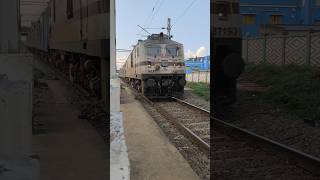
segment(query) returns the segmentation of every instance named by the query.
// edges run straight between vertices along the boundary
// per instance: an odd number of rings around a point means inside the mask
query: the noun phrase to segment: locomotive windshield
[[[180,48],[177,46],[167,46],[166,49],[166,53],[168,56],[177,57],[180,55]]]
[[[161,53],[161,47],[159,46],[150,46],[152,47],[147,47],[147,55],[150,56],[159,56]]]

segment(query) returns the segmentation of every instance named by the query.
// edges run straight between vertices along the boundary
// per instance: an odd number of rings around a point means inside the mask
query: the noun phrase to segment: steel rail
[[[255,133],[223,121],[214,117],[210,116],[211,121],[212,120],[213,124],[211,127],[229,135],[235,138],[242,138],[250,142],[260,145],[260,147],[266,147],[275,150],[279,156],[284,158],[288,162],[306,170],[316,175],[320,175],[320,158],[311,155],[298,150],[270,139],[259,135]],[[173,97],[171,97],[175,100],[181,103],[185,104],[189,106],[210,114],[210,111],[207,110],[189,103],[183,100]]]
[[[156,105],[154,102],[142,94],[136,91],[136,90],[126,83],[125,83],[129,89],[130,89],[134,92],[137,99],[139,98],[142,99],[156,109],[158,113],[159,113],[165,118],[175,125],[180,131],[180,132],[186,136],[194,143],[204,152],[208,154],[210,153],[210,145],[207,143],[197,135],[191,130],[181,123],[176,120],[173,116],[161,107]]]
[[[249,142],[256,144],[261,148],[265,149],[265,148],[273,150],[278,156],[284,158],[285,161],[291,164],[293,164],[310,172],[315,175],[320,175],[320,158],[313,156],[293,148],[257,134],[247,130],[223,121],[214,117],[210,116],[210,118],[212,121],[212,126],[211,127],[221,133],[226,134],[237,139],[244,139]],[[181,103],[185,104],[189,106],[203,111],[210,114],[210,111],[204,109],[177,98],[171,97]]]
[[[243,139],[247,142],[251,144],[251,146],[259,147],[261,149],[272,153],[285,161],[289,164],[291,164],[310,172],[314,175],[320,176],[320,158],[316,157],[293,148],[275,141],[234,125],[226,122],[210,115],[210,111],[192,104],[183,100],[174,97],[170,97],[180,103],[188,106],[195,109],[199,110],[208,114],[212,122],[212,126],[210,126],[210,129],[215,130],[221,133],[226,134],[236,139]],[[203,141],[200,137],[195,134],[188,128],[179,122],[176,121],[174,117],[167,112],[162,108],[156,105],[150,100],[146,97],[140,94],[141,97],[151,105],[157,109],[159,113],[176,125],[179,129],[203,150],[207,153],[210,153],[210,145]]]
[[[293,164],[310,172],[315,175],[320,175],[320,159],[318,158],[298,150],[270,139],[257,134],[247,130],[225,122],[217,118],[211,117],[211,120],[213,120],[213,124],[212,127],[216,130],[221,133],[227,134],[232,137],[236,139],[244,139],[248,142],[257,145],[262,149],[266,149],[270,150],[290,164]]]
[[[210,153],[210,145],[197,135],[190,129],[184,125],[180,122],[177,121],[176,118],[175,118],[163,108],[159,106],[158,106],[148,98],[141,94],[139,94],[146,102],[154,107],[157,111],[159,113],[164,117],[175,125],[178,129],[194,143],[204,152],[208,154]],[[208,118],[210,118],[209,116],[208,114]]]

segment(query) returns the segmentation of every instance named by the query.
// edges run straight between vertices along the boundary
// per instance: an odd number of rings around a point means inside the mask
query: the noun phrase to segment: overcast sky
[[[116,0],[117,12],[116,10],[117,22],[117,49],[132,49],[132,45],[136,44],[138,39],[144,39],[146,38],[136,34],[147,34],[143,31],[137,25],[144,27],[156,28],[167,27],[167,18],[171,17],[173,27],[172,32],[174,40],[184,44],[185,54],[186,57],[210,55],[210,0]],[[118,69],[121,67],[129,53],[121,53],[117,52],[117,63]],[[166,32],[166,30],[156,29],[146,29],[152,33],[158,33],[162,31]]]

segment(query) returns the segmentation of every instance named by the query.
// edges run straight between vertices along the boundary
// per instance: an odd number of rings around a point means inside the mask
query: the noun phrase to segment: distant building
[[[20,33],[20,1],[18,0],[0,0],[0,49],[0,53],[15,53],[19,52],[20,46],[20,36],[19,31]]]
[[[186,74],[189,74],[193,72],[191,71],[209,71],[210,69],[210,56],[207,56],[203,57],[199,57],[187,59],[185,61],[186,70]]]
[[[316,32],[320,32],[320,0],[240,0],[240,11],[242,16],[243,24],[242,32],[244,36],[257,37],[266,34],[280,34],[295,33],[311,31]]]

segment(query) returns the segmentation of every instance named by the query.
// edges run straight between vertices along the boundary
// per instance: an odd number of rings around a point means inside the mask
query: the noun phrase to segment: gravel
[[[44,134],[46,133],[45,121],[44,123],[41,117],[40,119],[41,113],[39,112],[41,108],[41,107],[46,105],[50,100],[52,96],[52,93],[48,87],[46,80],[51,80],[53,76],[53,75],[49,73],[45,73],[41,70],[35,67],[34,72],[34,81],[33,98],[33,102],[32,123],[32,129],[33,135]]]
[[[257,97],[257,94],[250,92],[240,91],[238,95],[238,100],[233,106],[228,109],[224,109],[222,119],[235,125],[251,131],[256,133],[262,136],[267,137],[278,142],[291,146],[291,147],[320,158],[320,129],[317,127],[313,127],[305,122],[301,119],[293,115],[291,115],[284,110],[282,108],[269,103]]]
[[[280,157],[275,156],[272,152],[267,149],[260,149],[250,144],[243,140],[229,136],[226,132],[220,132],[213,130],[214,137],[212,141],[212,150],[214,163],[213,170],[213,179],[226,179],[230,180],[247,179],[307,179],[315,179],[320,177],[314,176],[308,172],[303,169],[287,163],[287,160]]]
[[[181,103],[173,101],[173,102],[167,101],[169,102],[159,102],[155,104],[155,105],[160,107],[166,111],[168,113],[177,121],[181,123],[188,128],[197,135],[204,140],[209,144],[210,144],[210,139],[203,137],[207,137],[210,136],[210,118],[208,114],[198,110],[196,110],[187,106],[181,104]],[[188,119],[187,121],[185,120]]]
[[[184,92],[184,97],[182,99],[187,102],[197,106],[201,107],[206,110],[210,111],[210,101],[207,101],[200,97],[194,93],[193,94],[192,90],[186,89]]]

